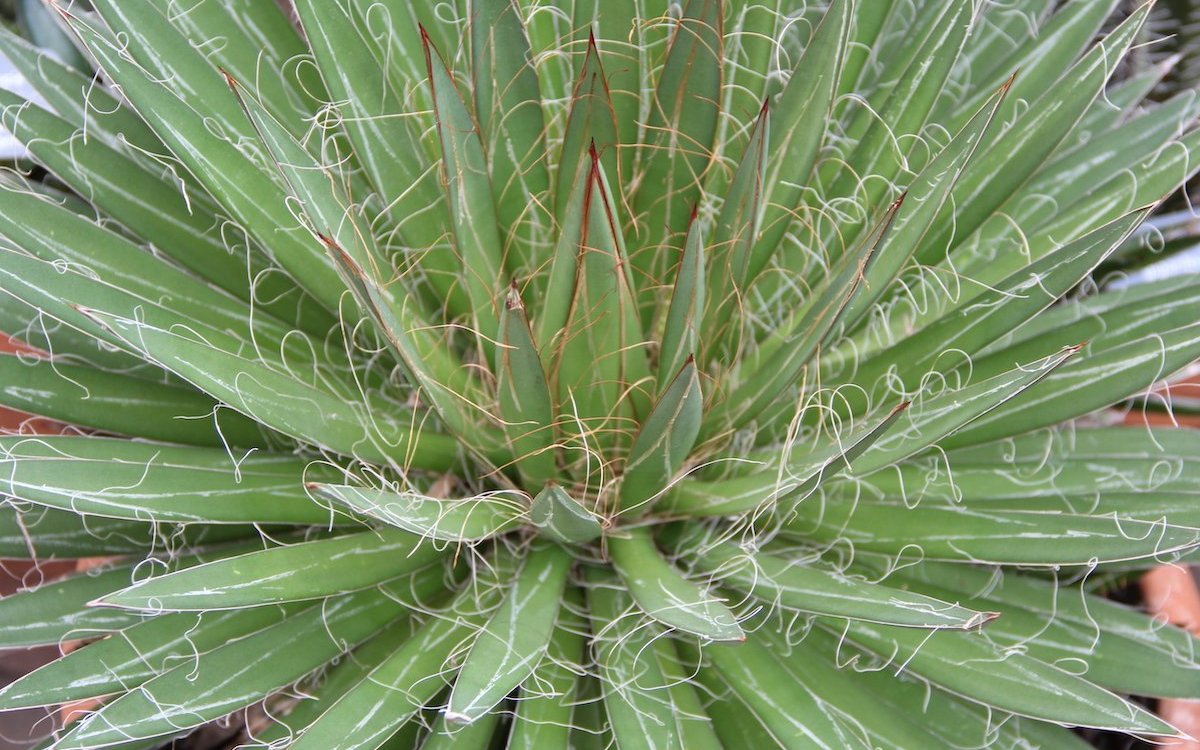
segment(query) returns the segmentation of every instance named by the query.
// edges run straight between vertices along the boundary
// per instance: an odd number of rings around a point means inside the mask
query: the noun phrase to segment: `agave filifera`
[[[1196,640],[1093,594],[1097,583],[1200,547],[1196,435],[1071,421],[1140,392],[1200,354],[1194,277],[1107,291],[1085,280],[1196,167],[1198,97],[1141,104],[1167,65],[1108,81],[1149,13],[1143,6],[1094,43],[1115,0],[835,0],[831,1],[297,0],[298,27],[266,0],[94,0],[95,13],[60,1],[55,8],[102,75],[95,82],[4,33],[0,48],[38,86],[51,110],[1,93],[2,117],[54,179],[5,174],[0,201],[0,323],[48,356],[0,359],[3,403],[89,429],[79,435],[2,437],[0,556],[40,559],[109,556],[103,567],[0,600],[0,647],[98,639],[0,691],[10,709],[103,697],[102,707],[49,741],[55,749],[149,748],[248,706],[243,746],[330,748],[851,747],[1078,747],[1066,725],[1165,735],[1176,730],[1119,694],[1200,698]]]

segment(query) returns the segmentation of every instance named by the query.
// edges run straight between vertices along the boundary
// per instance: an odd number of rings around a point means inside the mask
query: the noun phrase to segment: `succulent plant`
[[[94,0],[94,10],[50,1],[99,74],[87,77],[4,32],[0,48],[46,98],[43,106],[0,92],[0,122],[24,141],[49,178],[5,172],[0,190],[0,326],[37,351],[0,358],[0,402],[71,425],[63,434],[0,437],[0,557],[38,560],[102,557],[90,570],[0,599],[0,647],[87,642],[0,691],[5,709],[100,699],[91,712],[46,741],[48,749],[154,748],[227,716],[231,745],[311,750],[390,748],[1069,748],[1087,745],[1066,727],[1094,727],[1147,736],[1179,733],[1128,696],[1200,698],[1197,640],[1097,594],[1114,576],[1185,557],[1200,545],[1200,436],[1180,430],[1115,427],[1098,412],[1146,390],[1200,355],[1200,280],[1192,276],[1114,289],[1087,279],[1197,167],[1196,92],[1142,106],[1165,66],[1109,81],[1151,10],[1144,5],[1097,40],[1115,0],[765,0],[442,0],[297,0],[294,23],[266,0]]]

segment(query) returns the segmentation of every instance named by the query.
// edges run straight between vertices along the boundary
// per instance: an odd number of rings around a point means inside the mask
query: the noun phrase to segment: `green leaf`
[[[267,444],[267,434],[257,423],[233,411],[220,409],[215,400],[195,390],[137,379],[95,368],[47,359],[0,354],[0,405],[72,424],[107,432],[141,437],[153,440],[213,447],[224,445],[248,448]]]
[[[332,267],[320,249],[299,233],[280,186],[232,143],[210,130],[204,117],[157,81],[154,75],[125,56],[116,44],[79,17],[68,16],[68,22],[110,76],[121,81],[122,92],[136,105],[138,112],[224,208],[264,247],[270,249],[273,258],[330,311],[339,309],[342,288]]]
[[[772,628],[765,628],[761,637],[771,644],[771,650],[780,656],[787,670],[803,685],[819,686],[818,700],[847,734],[866,733],[872,742],[869,746],[893,748],[897,750],[919,750],[940,746],[940,738],[930,733],[923,722],[913,720],[911,715],[880,702],[865,703],[855,671],[836,667],[827,661],[827,656],[837,653],[838,645],[818,641],[810,636],[793,644],[785,635],[774,632]]]
[[[136,564],[123,561],[115,565],[102,564],[82,573],[49,583],[41,583],[41,570],[35,567],[28,577],[38,583],[13,595],[0,599],[0,648],[55,644],[65,640],[92,637],[110,631],[122,629],[143,621],[142,613],[125,612],[96,606],[98,599],[139,579],[148,583],[147,572],[170,575],[172,571],[180,572],[208,561],[218,562],[262,543],[246,543],[159,557],[146,557]]]
[[[609,729],[618,747],[624,750],[651,750],[655,748],[682,747],[675,707],[667,688],[669,683],[662,670],[656,649],[671,645],[658,626],[641,624],[629,613],[633,606],[628,594],[611,573],[593,567],[588,569],[587,603],[593,622],[592,655],[595,663]]]
[[[169,330],[95,309],[80,312],[133,349],[243,413],[287,435],[346,454],[385,463],[394,460],[426,467],[450,467],[457,451],[456,441],[442,434],[426,431],[416,434],[406,417],[403,423],[381,414],[363,414],[359,403],[344,400],[324,388],[307,384],[289,372],[280,372],[259,361],[247,359],[216,348],[184,332]]]
[[[972,364],[972,372],[988,377],[994,368],[1005,367],[1005,362],[1028,360],[1044,355],[1065,344],[1087,341],[1086,351],[1096,354],[1136,341],[1154,332],[1173,331],[1194,322],[1193,310],[1200,301],[1200,290],[1193,275],[1182,275],[1174,278],[1111,289],[1074,300],[1065,300],[1022,325],[984,350]]]
[[[742,357],[736,366],[739,378],[729,390],[730,397],[717,402],[711,410],[708,424],[712,426],[705,436],[710,438],[715,430],[741,427],[759,415],[785,391],[799,381],[822,346],[838,329],[850,304],[861,292],[862,284],[879,248],[888,236],[902,199],[891,204],[882,215],[872,232],[860,235],[859,240],[834,266],[806,302],[798,307],[788,320],[771,332],[772,341],[762,345],[748,357]]]
[[[56,644],[65,639],[78,639],[126,627],[136,623],[142,618],[132,613],[89,607],[90,602],[127,584],[134,571],[129,565],[96,569],[54,582],[37,584],[0,599],[0,649]]]
[[[777,57],[779,41],[790,38],[807,48],[812,42],[813,31],[828,7],[808,7],[794,12],[785,0],[769,0],[763,3],[741,3],[727,4],[724,10],[730,32],[724,38],[723,85],[721,111],[742,113],[737,127],[727,120],[718,124],[717,144],[722,158],[742,153],[752,134],[743,128],[746,116],[767,100],[774,98],[786,85],[786,67],[792,60]],[[709,194],[723,194],[730,174],[723,170],[712,170],[704,188]]]
[[[797,520],[788,525],[791,532],[816,540],[852,543],[856,549],[891,554],[919,552],[924,559],[1020,565],[1090,565],[1095,563],[1164,556],[1200,547],[1200,529],[1172,526],[1159,520],[1146,521],[1093,514],[1087,509],[1076,512],[1054,508],[1033,511],[996,508],[951,506],[931,501],[907,508],[898,498],[883,502],[862,497],[855,506],[850,496],[840,495],[813,499],[798,506]]]
[[[702,182],[712,159],[721,98],[722,71],[723,3],[718,0],[687,0],[673,30],[668,51],[651,98],[644,140],[640,151],[639,174],[633,181],[639,186],[633,197],[633,208],[640,233],[639,251],[630,256],[637,276],[653,280],[661,278],[664,271],[663,242],[676,243],[675,235],[685,231],[690,213],[701,197]],[[638,287],[649,291],[654,284],[650,282]]]
[[[608,740],[605,734],[609,726],[604,704],[603,687],[600,680],[581,677],[577,684],[579,697],[572,715],[572,724],[569,736],[570,746],[582,750],[606,750]],[[589,608],[591,607],[589,595]]]
[[[333,484],[310,484],[309,488],[321,496],[362,515],[380,520],[404,530],[416,538],[458,542],[478,541],[502,534],[519,526],[524,515],[524,503],[500,492],[459,499],[442,499],[412,492]]]
[[[1007,81],[974,115],[950,141],[908,185],[891,229],[872,263],[867,266],[861,292],[851,299],[843,316],[845,330],[852,330],[869,312],[873,304],[884,296],[930,234],[937,229],[936,220],[943,210],[960,175],[975,156],[977,148],[990,132],[999,106],[1010,95]]]
[[[855,745],[813,693],[819,687],[807,684],[791,672],[779,658],[755,636],[736,646],[714,644],[703,652],[707,664],[700,669],[714,669],[753,716],[757,718],[780,746],[792,750],[841,750]]]
[[[955,597],[943,599],[876,583],[857,576],[825,568],[815,560],[785,559],[755,550],[743,549],[729,542],[698,544],[694,541],[679,547],[686,560],[693,561],[700,570],[727,585],[753,596],[769,606],[780,606],[794,610],[906,627],[966,629],[976,628],[995,618],[995,612],[977,611],[951,603]]]
[[[597,153],[593,150],[586,191],[582,197],[583,217],[573,298],[565,327],[557,342],[557,368],[553,375],[562,407],[585,432],[581,438],[607,448],[625,441],[629,423],[643,408],[648,410],[649,371],[621,229],[616,222],[615,205]]]
[[[512,691],[527,679],[546,655],[558,615],[559,606],[573,558],[567,551],[553,543],[535,544],[528,553],[519,575],[513,582],[500,606],[477,637],[466,657],[451,693],[445,715],[447,722],[474,723],[490,712]]]
[[[318,598],[360,590],[433,566],[442,556],[442,552],[417,536],[397,529],[382,529],[270,548],[204,564],[175,573],[157,577],[102,597],[102,604],[113,607],[158,611],[199,611],[248,607]]]
[[[1047,482],[1048,489],[1032,489],[1028,496],[1002,498],[972,497],[965,501],[968,507],[978,507],[985,510],[998,509],[1009,511],[1056,512],[1060,510],[1073,514],[1129,520],[1148,524],[1162,524],[1166,518],[1173,529],[1200,529],[1200,513],[1196,501],[1197,493],[1191,490],[1147,489],[1129,491],[1125,488],[1103,491],[1099,494],[1082,494],[1066,495],[1057,491],[1053,482]],[[1113,477],[1123,475],[1115,470],[1103,484],[1114,485]],[[1183,479],[1169,483],[1173,485],[1183,484]]]
[[[443,175],[460,267],[460,281],[470,301],[473,326],[479,337],[486,336],[498,329],[500,291],[503,287],[506,262],[486,159],[477,124],[461,98],[450,71],[422,29],[422,40],[433,93],[433,102],[442,154]]]
[[[1029,47],[1027,46],[1041,37],[1042,25],[1058,23],[1060,19],[1053,16],[1055,0],[1017,0],[1009,5],[989,7],[979,15],[968,44],[961,54],[960,65],[968,71],[972,81],[1002,80],[1020,67],[1016,62]],[[944,104],[963,108],[961,92],[946,92]],[[980,87],[986,89],[986,84]]]
[[[187,548],[235,540],[257,538],[262,530],[250,525],[215,525],[189,524],[185,526],[143,523],[93,516],[85,516],[42,506],[6,501],[0,504],[0,558],[30,560],[68,559],[141,553],[148,549],[163,548],[169,544],[180,544]]]
[[[44,437],[0,436],[0,492],[23,500],[77,513],[145,522],[326,525],[335,519],[331,511],[313,502],[303,490],[306,462],[295,458],[256,452],[235,459],[225,449],[175,446],[96,437],[48,436]]]
[[[1069,431],[1041,431],[910,461],[862,480],[879,494],[903,499],[911,505],[926,498],[950,502],[982,503],[998,500],[997,506],[1034,510],[1072,507],[1078,501],[1080,511],[1102,503],[1120,504],[1119,498],[1142,496],[1143,507],[1154,508],[1153,497],[1195,494],[1200,472],[1200,439],[1191,431],[1129,427],[1091,428],[1078,427]]]
[[[812,224],[800,224],[800,247],[820,239],[831,264],[837,261],[844,248],[852,247],[858,234],[865,229],[871,215],[855,206],[872,207],[896,195],[892,185],[912,163],[921,159],[919,146],[914,149],[937,98],[946,87],[949,75],[967,39],[978,4],[973,0],[953,0],[931,8],[915,17],[909,29],[902,60],[889,61],[888,68],[895,67],[903,72],[886,86],[886,97],[869,110],[864,107],[858,115],[868,123],[860,134],[851,123],[852,149],[840,158],[831,160],[831,170],[836,170],[822,191],[822,201],[843,202],[848,206],[835,218],[823,213],[816,213]],[[810,226],[817,230],[809,236]]]
[[[612,535],[608,537],[608,549],[613,565],[640,609],[651,617],[670,627],[716,641],[741,641],[746,637],[737,623],[735,615],[715,596],[686,578],[658,552],[647,527],[633,527],[623,536]]]
[[[137,379],[159,382],[172,382],[177,385],[185,385],[176,378],[158,367],[115,345],[95,327],[67,325],[44,310],[26,301],[43,300],[51,301],[51,307],[59,312],[70,311],[69,307],[53,304],[53,298],[26,288],[11,288],[6,284],[0,297],[0,331],[36,350],[40,350],[62,360],[122,373]],[[6,254],[1,256],[0,267],[15,255],[20,259],[20,254]],[[76,321],[86,321],[80,316]]]
[[[394,652],[382,660],[360,681],[329,706],[300,736],[290,747],[294,750],[368,750],[378,747],[440,692],[457,669],[450,659],[482,625],[489,611],[493,608],[501,590],[495,581],[484,581],[480,587],[469,586],[460,593],[448,611],[430,618]]]
[[[853,92],[869,89],[873,75],[867,64],[887,51],[886,47],[888,26],[894,25],[896,14],[904,10],[903,4],[892,0],[881,0],[881,2],[865,4],[853,3],[849,29],[846,36],[838,46],[846,51],[841,66],[840,76],[836,83],[837,99]]]
[[[41,569],[34,568],[28,575],[35,585],[0,600],[0,648],[11,648],[56,643],[73,638],[91,637],[107,631],[124,629],[143,620],[142,613],[122,612],[96,606],[96,600],[141,578],[147,582],[146,571],[182,571],[212,559],[216,563],[261,542],[248,542],[240,545],[218,547],[213,550],[191,550],[186,553],[160,558],[147,557],[135,565],[123,561],[115,565],[102,565],[52,583],[41,583]]]
[[[35,0],[18,0],[16,7],[17,20],[21,28],[38,47],[45,49],[58,58],[86,75],[92,73],[90,65],[57,22],[53,8]],[[11,7],[5,10],[11,11]]]
[[[797,504],[801,502],[824,482],[841,472],[843,468],[850,470],[856,469],[860,457],[878,444],[883,439],[893,437],[890,431],[907,412],[911,402],[906,401],[899,404],[883,417],[876,419],[870,427],[853,437],[848,445],[835,444],[814,456],[806,456],[802,464],[804,473],[811,472],[805,480],[777,497],[774,502],[780,507],[777,513],[785,518],[789,518]],[[789,460],[789,471],[798,464],[795,460]]]
[[[1018,109],[1016,102],[1031,102],[1055,86],[1057,80],[1096,37],[1106,19],[1111,18],[1115,3],[1111,0],[1100,0],[1090,3],[1064,3],[1052,14],[1044,13],[1031,34],[1029,24],[1032,18],[1014,20],[1015,25],[1026,25],[1019,33],[1028,37],[1007,55],[987,56],[987,50],[979,48],[973,43],[969,45],[979,66],[985,68],[977,80],[981,83],[978,94],[961,98],[954,110],[959,118],[981,104],[982,92],[997,85],[1014,72],[1018,72],[1013,92],[1013,100],[1004,107],[999,118],[1001,122],[1012,122]]]
[[[103,707],[76,724],[55,746],[61,750],[84,750],[130,740],[163,736],[201,725],[250,704],[287,685],[374,634],[403,613],[404,605],[378,590],[372,589],[312,606],[274,626],[218,648],[195,660],[189,659]]]
[[[1014,399],[1052,375],[1079,352],[1079,347],[1068,347],[1040,361],[1026,364],[1001,374],[964,387],[934,391],[917,399],[905,412],[908,422],[907,429],[900,429],[872,444],[852,466],[856,473],[865,475],[899,462],[941,442],[961,429]]]
[[[870,423],[868,427],[852,435],[845,443],[835,442],[798,458],[786,456],[782,473],[778,470],[711,482],[683,480],[666,495],[659,507],[667,513],[695,516],[729,515],[783,506],[782,516],[790,515],[792,507],[803,500],[829,478],[852,466],[858,457],[889,431],[908,407],[908,402],[903,402],[885,416]]]
[[[1065,589],[1059,582],[970,566],[931,563],[897,569],[893,575],[900,583],[939,595],[943,592],[972,604],[985,599],[1001,616],[987,628],[988,635],[1000,645],[1023,648],[1030,656],[1086,677],[1090,681],[1121,693],[1188,699],[1200,693],[1200,665],[1196,663],[1200,641],[1180,627],[1161,623],[1140,611],[1083,591]]]
[[[510,291],[500,318],[499,343],[497,357],[497,388],[500,412],[509,447],[519,471],[528,485],[537,486],[553,480],[557,473],[554,445],[553,406],[543,364],[533,340],[528,319],[515,283]]]
[[[676,711],[676,719],[681,746],[701,750],[722,750],[722,744],[716,733],[713,723],[703,704],[699,686],[692,685],[692,676],[696,671],[696,664],[694,660],[684,658],[678,648],[680,641],[669,638],[661,638],[653,643],[652,650],[664,677],[669,698]]]
[[[277,273],[266,272],[267,263],[256,247],[252,253],[246,246],[233,244],[220,232],[222,220],[214,214],[209,200],[165,180],[161,170],[125,155],[93,133],[91,119],[84,130],[6,91],[0,91],[0,122],[29,149],[34,158],[81,196],[176,262],[246,303],[253,300],[261,310],[290,323],[298,321],[305,330],[324,333],[335,321],[321,310],[314,300],[303,295]]]
[[[856,686],[864,697],[864,705],[878,704],[895,709],[919,721],[924,728],[940,739],[938,746],[967,747],[994,745],[998,747],[1019,748],[1022,744],[1035,743],[1039,747],[1069,750],[1092,750],[1094,746],[1067,728],[1023,717],[1008,715],[1002,724],[996,725],[994,709],[971,702],[931,684],[907,671],[897,674],[892,670],[857,669],[854,675]],[[805,636],[818,646],[824,661],[834,666],[843,665],[838,659],[855,658],[839,634],[832,634],[815,627]]]
[[[367,222],[332,172],[314,158],[257,102],[242,94],[237,81],[228,80],[292,195],[299,201],[314,242],[326,247],[346,287],[353,292],[361,308],[376,322],[413,382],[425,387],[427,396],[442,417],[469,447],[480,446],[489,437],[473,414],[463,407],[476,392],[459,358],[430,329],[414,295],[407,294],[403,286],[391,283],[392,264],[376,241]]]
[[[572,313],[572,305],[576,296],[579,272],[581,243],[585,235],[585,223],[588,218],[593,181],[592,170],[585,166],[591,163],[591,156],[596,153],[594,145],[584,152],[585,163],[581,162],[582,168],[575,170],[574,182],[568,195],[569,204],[560,203],[556,205],[559,220],[557,240],[549,261],[549,270],[545,282],[545,290],[537,320],[535,339],[538,351],[545,356],[548,371],[553,375],[557,367],[558,348],[566,334],[566,327]],[[567,167],[564,162],[559,173],[560,182]]]
[[[1200,98],[1193,92],[1184,92],[1107,132],[1095,135],[1077,148],[1065,149],[1039,171],[1021,190],[1021,197],[1043,194],[1054,194],[1059,205],[1057,212],[1035,201],[1022,201],[1020,207],[1013,207],[1011,219],[1022,226],[1040,227],[1055,220],[1062,209],[1096,196],[1097,190],[1122,173],[1137,167],[1156,156],[1173,141],[1191,129],[1200,111]],[[1085,171],[1089,176],[1088,182],[1079,181],[1079,175]]]
[[[94,4],[105,25],[105,33],[121,41],[122,51],[137,65],[154,74],[155,79],[193,110],[205,112],[214,130],[233,143],[252,134],[241,115],[237,102],[224,85],[221,76],[206,59],[200,49],[192,45],[149,0],[97,0]],[[107,67],[102,56],[96,56]]]
[[[552,632],[547,654],[537,666],[532,676],[523,683],[517,700],[507,747],[511,750],[537,750],[548,747],[567,747],[574,722],[573,717],[581,679],[591,682],[590,677],[580,675],[584,661],[586,624],[579,613],[585,609],[580,587],[568,583],[558,613],[558,621]]]
[[[128,239],[52,202],[6,187],[0,187],[0,236],[29,255],[54,266],[54,278],[61,278],[65,269],[84,277],[77,284],[68,287],[72,293],[61,292],[58,309],[70,302],[107,309],[99,299],[123,313],[132,314],[137,307],[150,320],[177,322],[209,334],[214,342],[228,342],[227,346],[236,349],[257,340],[266,351],[283,350],[296,365],[317,367],[313,343],[278,319],[253,313],[250,308],[173,265],[156,258]],[[6,287],[30,303],[34,298],[18,292],[21,285]],[[25,271],[34,285],[44,272]],[[22,261],[11,258],[11,251],[6,251],[5,268]],[[46,288],[35,286],[35,294],[46,296]],[[344,365],[347,359],[335,357],[334,361]],[[38,306],[53,311],[55,306]]]
[[[306,688],[300,699],[285,716],[273,716],[274,722],[264,729],[253,734],[253,741],[265,745],[291,740],[313,722],[339,698],[360,681],[376,666],[409,640],[420,624],[416,619],[410,617],[391,624],[354,649],[329,670],[319,684]],[[424,606],[425,602],[415,601],[416,607]]]
[[[1013,273],[994,286],[968,296],[953,310],[860,365],[855,374],[856,382],[873,385],[887,374],[906,389],[911,389],[935,366],[945,370],[961,367],[982,348],[1041,311],[1076,285],[1122,242],[1145,217],[1149,211],[1143,209],[1129,214],[1097,231],[1064,246]]]
[[[894,338],[902,326],[904,336],[967,300],[954,280],[965,275],[983,288],[1001,283],[1005,277],[1015,273],[1031,258],[1039,261],[1060,247],[1064,239],[1079,237],[1127,216],[1130,212],[1160,200],[1184,182],[1197,168],[1200,151],[1200,131],[1192,130],[1177,141],[1169,141],[1137,163],[1121,165],[1118,173],[1093,190],[1068,173],[1069,187],[1062,188],[1064,200],[1075,194],[1078,198],[1068,205],[1059,204],[1040,226],[1021,225],[1007,218],[994,217],[957,250],[953,272],[948,263],[913,281],[918,288],[910,293],[929,302],[919,311],[892,317],[889,323],[892,330],[883,338]],[[1021,200],[1022,208],[1041,199],[1025,195]],[[951,285],[952,294],[944,294],[947,282]],[[1127,239],[1122,248],[1127,248],[1132,241]],[[938,290],[931,297],[932,286]],[[1017,262],[1014,252],[1023,259]]]
[[[362,82],[351,88],[348,82],[334,85],[340,90],[369,93],[373,90],[366,84],[373,81],[378,69],[384,70],[386,83],[399,101],[406,101],[423,111],[431,108],[431,94],[426,85],[428,73],[423,56],[417,52],[421,44],[421,27],[429,34],[435,47],[449,54],[468,53],[463,25],[470,22],[467,0],[456,0],[453,6],[438,7],[399,0],[349,0],[350,12],[328,9],[328,13],[343,13],[353,28],[341,27],[346,22],[337,16],[327,17],[325,4],[314,4],[311,11],[319,32],[329,37],[328,50],[321,50],[326,57],[319,65],[332,77],[337,77],[339,71],[349,71]],[[418,129],[426,131],[434,125],[431,111],[418,118]],[[434,140],[431,133],[417,134],[433,155]],[[370,52],[374,60],[362,54],[355,44],[363,45],[362,53]],[[388,133],[389,128],[379,128],[380,133]],[[404,112],[406,116],[418,117],[412,112]],[[381,96],[381,89],[370,96]]]
[[[333,243],[353,259],[357,267],[364,271],[369,282],[378,285],[391,271],[361,213],[361,209],[353,204],[351,197],[332,172],[316,157],[311,155],[263,105],[242,88],[242,84],[226,72],[224,79],[228,90],[232,93],[246,124],[263,144],[269,162],[276,169],[287,192],[299,202],[304,226],[312,236],[310,242],[315,247]],[[343,278],[348,288],[355,289],[355,280]],[[368,300],[359,300],[366,310]],[[341,270],[334,259],[333,266]]]
[[[1180,736],[1180,732],[1148,711],[1081,678],[1016,651],[1003,649],[990,641],[984,633],[937,632],[929,634],[909,629],[849,621],[844,633],[846,639],[881,656],[945,689],[977,702],[1008,712],[1076,726],[1084,726],[1151,735]]]
[[[136,151],[151,153],[163,153],[163,143],[129,105],[103,87],[94,87],[92,76],[68,65],[6,28],[0,28],[0,51],[59,116],[79,128],[87,124],[89,133],[113,146],[124,140]]]
[[[550,482],[534,499],[530,509],[530,521],[547,537],[564,544],[582,544],[595,540],[601,536],[607,521],[600,516],[586,509],[560,486]]]
[[[1121,80],[1112,82],[1106,89],[1103,96],[1098,98],[1080,120],[1078,126],[1084,134],[1104,132],[1133,114],[1161,81],[1177,67],[1181,59],[1180,55],[1173,55],[1164,59],[1157,64],[1149,66]]]
[[[172,0],[151,0],[152,4],[195,46],[203,51],[210,64],[227,71],[237,79],[254,82],[256,94],[278,118],[300,129],[304,120],[312,116],[327,96],[316,68],[299,60],[309,53],[309,49],[281,7],[252,0],[233,0],[222,4],[202,2],[181,7]],[[225,42],[218,47],[211,42],[220,36]]]
[[[518,5],[521,11],[521,20],[528,39],[533,66],[540,82],[540,89],[544,92],[558,92],[564,95],[569,95],[574,66],[568,56],[557,54],[559,42],[574,30],[569,28],[571,19],[565,14],[556,14],[532,12],[534,8],[527,0],[519,0]],[[561,114],[561,109],[557,112],[543,101],[543,105],[548,121],[547,125],[549,132],[560,133],[562,122],[554,115]]]
[[[704,302],[697,312],[704,315],[702,326],[706,348],[712,357],[737,350],[743,331],[730,329],[730,318],[769,259],[770,248],[758,248],[759,255],[753,254],[763,212],[763,201],[766,188],[764,177],[768,164],[767,148],[771,122],[768,102],[764,101],[747,146],[722,203],[708,242],[710,261],[713,273],[706,273],[707,289],[703,295]],[[685,249],[686,256],[693,235],[699,233],[693,216]]]
[[[294,7],[340,123],[354,155],[374,189],[380,209],[404,245],[424,250],[420,264],[427,269],[438,303],[447,303],[450,317],[464,311],[465,298],[460,291],[452,292],[457,275],[455,255],[443,238],[450,226],[436,170],[427,169],[432,160],[421,133],[434,123],[427,110],[428,94],[417,95],[412,109],[404,104],[409,91],[421,81],[400,74],[405,64],[423,77],[425,71],[415,50],[421,42],[413,12],[420,14],[422,6],[388,1],[300,0]],[[367,20],[386,25],[375,29]],[[355,195],[355,201],[365,201],[368,196]]]
[[[616,179],[619,174],[617,149],[619,142],[613,104],[595,38],[589,35],[586,52],[571,97],[568,117],[559,158],[556,182],[556,215],[563,234],[567,234],[568,220],[566,215],[569,205],[575,205],[572,196],[578,189],[577,185],[586,185],[591,162],[589,151],[593,150],[598,154],[606,174]],[[544,338],[539,340],[544,347]]]
[[[799,205],[808,176],[812,172],[827,125],[830,121],[840,76],[845,76],[846,56],[858,50],[848,44],[852,14],[858,13],[857,22],[859,29],[870,14],[862,5],[846,0],[834,0],[823,17],[778,98],[771,104],[773,127],[767,153],[768,163],[764,184],[766,195],[763,205],[762,230],[751,254],[752,258],[772,257],[795,216],[793,211]]]
[[[6,280],[4,291],[38,311],[45,319],[99,340],[98,347],[119,348],[122,353],[134,351],[81,309],[134,311],[143,318],[168,326],[172,325],[189,326],[194,331],[208,333],[210,342],[232,351],[238,351],[246,342],[233,335],[195,320],[186,318],[146,298],[139,297],[117,286],[95,279],[95,271],[82,262],[78,267],[69,261],[64,265],[62,259],[43,259],[18,251],[0,249],[0,272]],[[156,366],[132,372],[135,377],[158,380],[162,378],[162,370]],[[57,278],[62,285],[56,295],[47,285],[47,280]],[[79,357],[87,361],[92,354],[85,348]],[[120,366],[121,361],[103,362],[107,366]],[[51,345],[56,339],[47,337]]]
[[[166,614],[135,623],[46,664],[0,689],[0,704],[8,709],[46,706],[130,691],[168,669],[171,664],[190,659],[276,624],[297,611],[295,607],[261,607],[222,612]]]
[[[1149,334],[1137,340],[1087,356],[1081,355],[1021,395],[946,442],[947,448],[973,444],[1021,433],[1083,415],[1110,405],[1150,387],[1185,367],[1200,355],[1200,325],[1194,324],[1173,330]]]
[[[558,45],[573,38],[576,44],[583,46],[583,30],[587,30],[589,45],[594,45],[607,75],[606,89],[610,92],[615,121],[614,144],[620,142],[619,167],[605,163],[605,169],[615,184],[627,185],[633,173],[636,145],[645,139],[644,114],[648,92],[653,88],[653,71],[660,66],[670,32],[671,22],[660,2],[649,0],[633,0],[623,3],[613,3],[602,0],[578,0]],[[653,18],[658,22],[648,25],[645,20]]]
[[[464,726],[452,724],[450,714],[444,713],[439,717],[427,737],[420,746],[422,750],[487,750],[492,746],[493,736],[502,715],[500,711],[485,714],[471,724]]]
[[[703,405],[698,369],[690,357],[644,422],[631,447],[624,471],[620,492],[619,513],[635,517],[646,511],[655,498],[665,491],[690,454],[700,430]]]
[[[686,362],[698,352],[703,341],[701,323],[706,304],[707,266],[704,241],[700,222],[693,217],[680,261],[675,271],[675,278],[662,336],[657,371],[657,392],[661,399],[685,366]]]
[[[1066,149],[1036,174],[1015,194],[1003,215],[992,215],[956,253],[955,263],[957,270],[986,286],[1053,250],[1065,238],[1077,237],[1120,216],[1139,205],[1160,200],[1195,170],[1191,155],[1200,147],[1200,140],[1194,132],[1188,132],[1200,109],[1200,100],[1190,91],[1107,133],[1097,135],[1078,148]],[[1046,206],[1038,196],[1055,195],[1055,207]],[[1079,179],[1086,172],[1088,180]]]
[[[512,0],[472,0],[470,25],[475,106],[487,156],[498,221],[508,267],[514,274],[529,275],[537,269],[539,252],[547,238],[552,220],[549,214],[549,177],[541,94],[528,39],[517,7]]]
[[[1012,125],[986,147],[963,174],[953,192],[953,218],[945,215],[938,219],[939,231],[923,246],[916,259],[927,264],[942,260],[937,253],[948,247],[949,236],[966,237],[1004,203],[1046,159],[1063,140],[1100,92],[1114,69],[1114,62],[1121,57],[1134,40],[1149,11],[1149,4],[1143,4],[1040,95]]]
[[[1065,230],[1075,233],[1091,230],[1117,218],[1136,208],[1160,201],[1196,173],[1196,155],[1200,153],[1200,131],[1192,129],[1148,152],[1140,161],[1125,164],[1124,168],[1093,189],[1064,191],[1064,200],[1078,196],[1069,206],[1065,206],[1028,238],[1030,251],[1039,256],[1052,248]],[[1074,188],[1080,187],[1078,182],[1072,182]]]
[[[774,744],[779,745],[763,725],[725,684],[715,669],[697,669],[692,678],[693,683],[709,696],[704,710],[712,720],[714,730],[725,747],[770,747]],[[685,644],[677,644],[681,651],[690,649]],[[693,661],[698,661],[698,654]]]

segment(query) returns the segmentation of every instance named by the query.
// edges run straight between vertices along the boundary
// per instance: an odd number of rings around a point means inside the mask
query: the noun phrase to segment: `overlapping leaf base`
[[[65,435],[0,437],[0,557],[106,559],[99,568],[0,600],[0,647],[92,641],[0,691],[7,709],[100,698],[95,711],[47,741],[48,749],[152,748],[230,714],[234,745],[319,750],[438,748],[1067,748],[1084,746],[1069,725],[1165,736],[1177,731],[1122,695],[1200,698],[1196,640],[1093,593],[1121,574],[1188,555],[1200,545],[1200,435],[1108,426],[1090,414],[1147,389],[1200,355],[1200,278],[1183,278],[1116,290],[1089,281],[1099,263],[1137,246],[1140,220],[1195,170],[1200,150],[1195,92],[1153,105],[1142,100],[1173,61],[1110,80],[1125,52],[1138,43],[1148,7],[1105,27],[1116,0],[542,1],[296,0],[297,27],[267,0],[94,0],[95,12],[53,2],[102,75],[94,82],[4,32],[0,47],[45,96],[46,107],[0,92],[0,117],[53,177],[38,182],[7,172],[0,187],[0,324],[45,354],[0,357],[0,403],[79,426]]]

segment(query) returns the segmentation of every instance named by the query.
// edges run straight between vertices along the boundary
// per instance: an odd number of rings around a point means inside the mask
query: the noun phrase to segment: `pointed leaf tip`
[[[511,283],[506,293],[505,305],[507,311],[523,310],[524,307],[515,278]]]
[[[1007,94],[1014,84],[1018,76],[1019,70],[1015,70],[996,91],[998,95],[1003,96]]]
[[[589,511],[571,497],[561,486],[554,482],[548,482],[543,490],[534,498],[530,511],[531,522],[547,537],[564,544],[583,544],[599,538],[603,533],[607,520]]]

